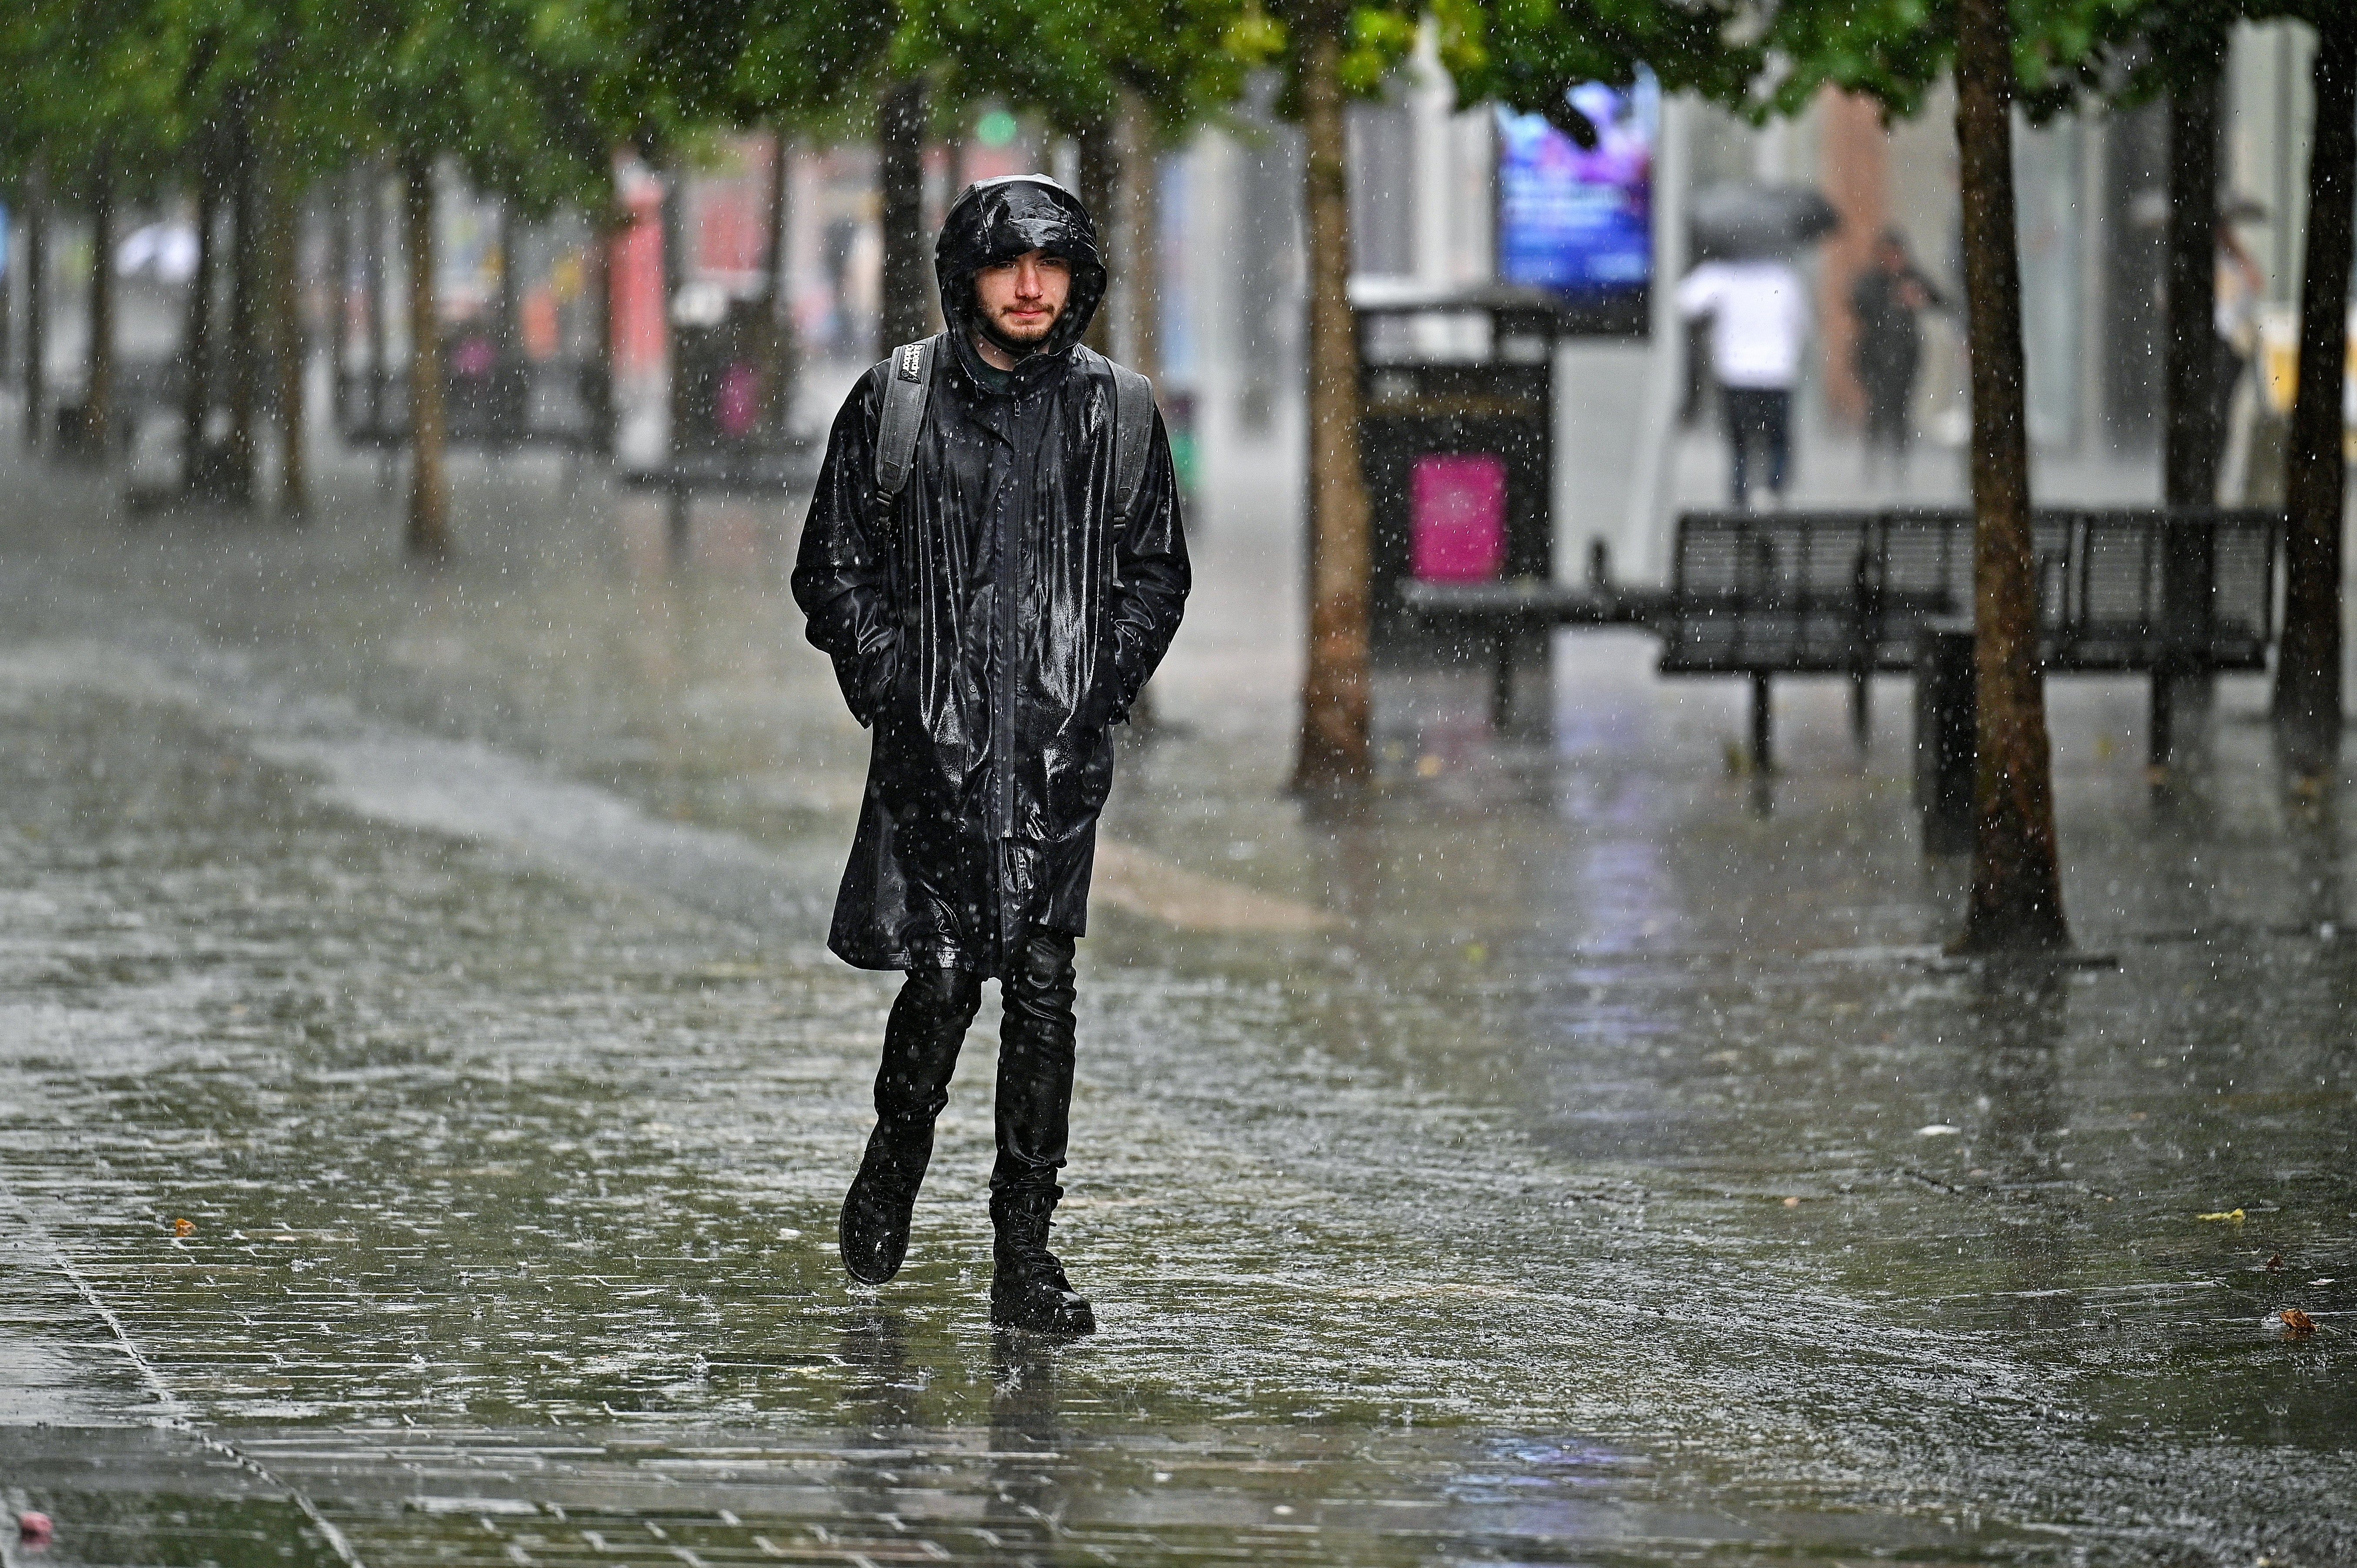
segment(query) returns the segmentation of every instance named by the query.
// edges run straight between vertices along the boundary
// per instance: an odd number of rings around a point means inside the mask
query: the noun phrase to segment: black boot
[[[994,1192],[990,1207],[996,1239],[990,1317],[995,1326],[1049,1334],[1075,1336],[1095,1333],[1096,1324],[1090,1303],[1073,1290],[1059,1261],[1047,1248],[1051,1215],[1061,1191],[1053,1187]]]
[[[932,1129],[929,1123],[913,1133],[879,1122],[868,1143],[862,1165],[844,1200],[839,1218],[839,1251],[845,1271],[856,1283],[875,1287],[888,1282],[901,1268],[909,1240],[913,1208],[930,1156]]]
[[[945,968],[911,972],[892,1009],[875,1090],[877,1120],[857,1175],[844,1201],[839,1219],[839,1249],[844,1266],[855,1283],[871,1286],[885,1283],[898,1273],[906,1253],[912,1211],[931,1155],[934,1122],[943,1106],[963,1035],[980,1004],[980,979],[970,972]]]

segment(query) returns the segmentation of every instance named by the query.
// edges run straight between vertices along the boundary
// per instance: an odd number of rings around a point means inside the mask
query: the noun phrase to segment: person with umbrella
[[[1730,451],[1730,501],[1738,510],[1749,508],[1750,451],[1755,443],[1764,448],[1766,486],[1773,504],[1780,506],[1789,479],[1792,392],[1810,320],[1804,283],[1790,263],[1773,256],[1702,263],[1680,283],[1676,295],[1677,308],[1687,320],[1709,317],[1712,370],[1720,386]]]
[[[1838,216],[1822,193],[1808,186],[1727,184],[1698,192],[1690,213],[1694,253],[1702,260],[1677,286],[1675,304],[1687,321],[1709,320],[1710,365],[1720,386],[1730,451],[1730,496],[1737,510],[1749,509],[1751,448],[1761,447],[1771,504],[1781,505],[1791,473],[1791,398],[1811,321],[1806,285],[1790,258],[1838,226]]]
[[[2265,275],[2238,234],[2238,223],[2265,220],[2266,209],[2245,196],[2221,199],[2217,215],[2213,325],[2216,339],[2216,366],[2213,381],[2212,435],[2219,463],[2222,463],[2230,437],[2233,400],[2257,349],[2259,308],[2265,297]]]
[[[1852,363],[1864,394],[1866,468],[1870,479],[1875,470],[1877,452],[1889,453],[1895,476],[1903,483],[1911,433],[1911,403],[1921,360],[1920,312],[1945,307],[1945,298],[1914,263],[1901,229],[1887,227],[1877,241],[1871,263],[1860,272],[1852,286],[1850,303],[1857,331]]]

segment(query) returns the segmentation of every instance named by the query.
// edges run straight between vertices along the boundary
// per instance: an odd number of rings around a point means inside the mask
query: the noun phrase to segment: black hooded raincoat
[[[1175,478],[1158,413],[1140,490],[1127,518],[1115,516],[1114,386],[1108,361],[1077,342],[1104,292],[1105,273],[1089,215],[1060,185],[1036,176],[971,186],[950,209],[936,247],[936,271],[949,330],[935,341],[932,389],[907,484],[888,505],[878,497],[874,452],[890,361],[867,371],[838,413],[803,532],[791,585],[813,642],[831,656],[851,712],[873,731],[871,760],[856,835],[832,921],[830,949],[858,967],[903,970],[940,964],[1005,976],[1031,930],[1083,935],[1096,825],[1113,776],[1110,725],[1122,721],[1175,633],[1189,582]],[[1073,274],[1067,308],[1046,342],[1008,373],[992,373],[973,348],[973,275],[983,266],[1035,250],[1066,258]]]

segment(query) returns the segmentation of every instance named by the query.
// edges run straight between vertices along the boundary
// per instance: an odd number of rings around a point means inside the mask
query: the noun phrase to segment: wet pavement
[[[1917,853],[1901,682],[1879,687],[1876,746],[1856,750],[1837,682],[1780,690],[1780,777],[1731,769],[1739,683],[1659,682],[1642,637],[1566,639],[1551,745],[1490,736],[1475,673],[1386,682],[1383,788],[1362,811],[1312,813],[1283,795],[1299,627],[1292,532],[1246,471],[1201,509],[1196,607],[1157,689],[1158,733],[1127,739],[1082,984],[1082,1078],[1060,1247],[1104,1331],[1071,1347],[997,1339],[986,1329],[990,1015],[970,1040],[906,1274],[881,1293],[847,1287],[831,1241],[891,984],[834,962],[818,945],[866,753],[782,588],[796,518],[740,503],[700,508],[684,566],[666,561],[660,507],[533,461],[459,464],[458,563],[415,574],[367,469],[329,465],[310,527],[191,515],[124,521],[92,485],[6,458],[0,546],[0,1501],[58,1520],[43,1563],[136,1565],[898,1563],[2340,1563],[2357,1559],[2357,1061],[2345,806],[2286,790],[2247,680],[2222,682],[2207,756],[2159,788],[2146,781],[2134,682],[2058,682],[2053,701],[2067,898],[2083,945],[2116,962],[2049,974],[1982,972],[1944,961],[1963,868]]]

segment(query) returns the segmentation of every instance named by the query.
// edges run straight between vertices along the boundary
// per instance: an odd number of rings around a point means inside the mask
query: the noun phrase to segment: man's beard
[[[985,311],[977,310],[975,314],[978,331],[990,342],[1013,358],[1019,360],[1039,352],[1062,314],[1060,310],[1039,332],[1038,336],[1026,340],[1015,338],[1001,329],[993,316]]]

